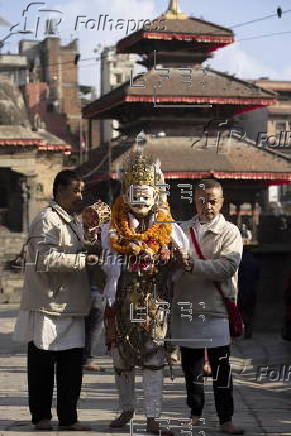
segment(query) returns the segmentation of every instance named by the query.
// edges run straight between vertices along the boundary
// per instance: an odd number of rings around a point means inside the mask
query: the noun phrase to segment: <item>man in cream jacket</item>
[[[181,354],[182,366],[186,381],[187,397],[187,403],[190,408],[193,425],[199,425],[204,404],[204,384],[201,376],[206,348],[213,375],[213,384],[216,410],[220,421],[220,431],[229,434],[243,434],[243,431],[232,424],[233,408],[233,394],[232,379],[229,362],[230,344],[230,339],[228,315],[222,298],[214,282],[219,282],[224,295],[236,301],[237,295],[237,273],[242,253],[242,240],[238,227],[227,221],[220,212],[223,204],[223,191],[221,185],[213,179],[203,179],[195,190],[195,200],[197,215],[191,220],[182,224],[182,228],[188,239],[188,249],[182,253],[182,260],[183,268],[175,273],[174,296],[172,307],[172,337],[181,348]],[[192,240],[191,229],[194,233],[204,258],[200,258]]]
[[[53,190],[54,200],[36,216],[30,227],[25,266],[24,289],[13,339],[28,343],[28,378],[29,406],[33,424],[37,430],[52,430],[51,420],[52,416],[51,411],[54,382],[54,363],[56,363],[57,383],[57,412],[60,430],[90,430],[90,427],[82,426],[77,420],[77,402],[81,391],[83,350],[85,343],[84,317],[88,314],[90,306],[90,291],[87,270],[88,263],[94,259],[82,252],[84,242],[82,225],[75,214],[81,206],[84,184],[73,171],[67,170],[58,173],[54,181]]]

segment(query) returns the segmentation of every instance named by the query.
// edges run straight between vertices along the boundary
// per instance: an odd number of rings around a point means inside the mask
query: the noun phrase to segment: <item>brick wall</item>
[[[30,119],[32,124],[37,113],[42,121],[46,122],[47,130],[63,139],[67,143],[72,145],[74,151],[79,150],[79,137],[81,114],[81,102],[79,94],[78,77],[78,68],[75,64],[75,58],[78,53],[78,48],[76,40],[65,46],[61,45],[59,38],[49,37],[42,41],[37,48],[40,58],[41,63],[40,74],[38,78],[39,82],[31,82],[24,87],[24,93],[30,112]]]
[[[77,42],[75,41],[66,46],[60,45],[60,40],[57,38],[47,38],[43,43],[45,47],[46,59],[48,75],[47,81],[49,85],[57,95],[59,102],[59,111],[67,115],[67,123],[69,126],[72,133],[78,134],[81,115],[81,103],[79,95],[78,82],[78,73],[77,66],[74,62],[77,54]]]
[[[66,114],[62,113],[50,112],[48,107],[49,101],[48,97],[49,93],[49,87],[47,83],[42,82],[28,83],[24,88],[24,95],[29,115],[29,119],[33,127],[38,116],[39,120],[45,122],[47,131],[55,135],[64,140],[64,142],[72,146],[73,150],[77,150],[79,146],[79,134],[73,134],[70,130],[69,121]]]

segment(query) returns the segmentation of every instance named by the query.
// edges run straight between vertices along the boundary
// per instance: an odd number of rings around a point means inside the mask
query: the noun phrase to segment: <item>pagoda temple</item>
[[[268,183],[283,183],[291,180],[289,161],[283,157],[259,148],[241,135],[231,135],[235,127],[234,115],[247,111],[277,104],[276,93],[210,68],[204,68],[203,63],[214,56],[215,51],[234,42],[234,34],[231,30],[201,19],[188,16],[180,10],[177,0],[171,0],[165,13],[117,43],[117,53],[134,53],[139,55],[139,63],[147,70],[83,108],[83,117],[89,120],[89,129],[93,119],[118,119],[120,136],[109,144],[103,144],[91,152],[90,161],[81,169],[92,191],[109,193],[109,179],[118,180],[123,158],[136,144],[135,137],[142,131],[144,135],[144,148],[145,152],[161,159],[163,171],[171,188],[170,202],[176,219],[186,219],[193,214],[193,206],[190,200],[181,199],[180,185],[187,185],[189,193],[198,178],[212,176],[222,180],[225,191],[225,215],[240,226],[243,220],[242,205],[248,202],[250,225],[256,238],[259,211],[265,207]]]
[[[202,127],[211,119],[228,119],[239,112],[270,105],[276,102],[275,94],[246,82],[216,71],[202,67],[202,63],[213,56],[215,51],[234,42],[233,31],[203,20],[190,17],[181,12],[177,0],[171,0],[167,11],[148,25],[119,41],[117,45],[117,53],[134,53],[140,56],[140,63],[149,70],[145,73],[136,77],[132,81],[117,88],[100,99],[85,107],[83,114],[86,119],[103,118],[118,119],[120,123],[120,133],[132,136],[141,131],[152,134],[163,131],[168,135],[174,136],[197,135]],[[157,27],[156,23],[163,23]]]
[[[148,70],[138,75],[84,108],[82,116],[88,120],[89,132],[94,128],[94,119],[118,119],[120,137],[90,151],[90,159],[81,169],[86,185],[92,193],[92,198],[100,198],[109,201],[118,193],[120,173],[123,160],[132,148],[143,145],[145,153],[160,159],[169,189],[169,200],[174,218],[178,221],[188,219],[193,215],[194,202],[192,195],[198,180],[202,177],[215,177],[220,180],[224,189],[224,215],[240,227],[245,223],[252,232],[252,243],[259,243],[256,252],[260,262],[261,270],[256,320],[256,327],[266,331],[271,328],[280,331],[282,318],[285,284],[290,271],[291,251],[291,217],[280,217],[268,215],[268,185],[291,183],[291,159],[285,154],[264,148],[247,138],[235,124],[236,114],[277,104],[277,93],[204,66],[204,62],[213,57],[217,50],[234,42],[234,33],[230,30],[204,20],[188,16],[181,11],[177,0],[171,0],[165,13],[147,25],[118,42],[117,53],[135,53],[139,55],[139,63]],[[94,144],[89,134],[89,147]]]

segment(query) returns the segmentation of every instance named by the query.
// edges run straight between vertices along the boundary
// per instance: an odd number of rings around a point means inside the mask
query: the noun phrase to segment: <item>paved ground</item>
[[[257,334],[252,340],[238,341],[232,346],[232,359],[235,388],[235,405],[236,411],[235,422],[244,427],[250,436],[263,435],[271,436],[278,435],[291,435],[291,343],[282,341],[278,335],[272,334]],[[26,364],[25,347],[10,341],[16,314],[17,307],[10,305],[1,305],[0,310],[0,435],[26,435],[30,433],[37,435],[32,429],[27,404]],[[117,414],[118,406],[111,359],[105,356],[101,360],[106,369],[106,373],[85,373],[82,396],[79,407],[80,411],[79,418],[82,422],[91,424],[96,435],[130,435],[130,427],[126,428],[123,432],[113,432],[108,429],[108,422]],[[167,369],[164,387],[164,417],[171,419],[171,424],[178,427],[180,418],[188,418],[189,412],[185,404],[185,390],[184,383],[180,369],[176,367],[174,371],[176,378],[172,383]],[[206,392],[205,425],[192,431],[192,435],[215,436],[222,433],[217,433],[217,419],[214,412],[213,395],[211,391],[211,379],[206,384]],[[138,401],[136,419],[133,424],[132,436],[143,435],[143,430],[141,378],[138,371],[136,396]],[[175,433],[182,436],[190,435],[185,426]],[[40,432],[41,435],[56,435],[57,432]],[[63,436],[71,434],[68,432],[62,432]],[[262,376],[259,382],[258,373]],[[290,369],[288,378],[288,368],[290,364]]]

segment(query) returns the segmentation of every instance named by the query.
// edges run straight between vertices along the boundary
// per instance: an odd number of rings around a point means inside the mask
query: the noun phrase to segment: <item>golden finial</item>
[[[169,5],[167,11],[162,15],[167,19],[185,19],[190,18],[186,14],[182,12],[179,5],[178,0],[170,0]]]

